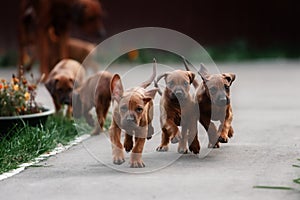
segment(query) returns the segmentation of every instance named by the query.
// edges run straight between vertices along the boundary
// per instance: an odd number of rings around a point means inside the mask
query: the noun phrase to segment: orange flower
[[[27,84],[27,80],[25,79],[23,79],[22,82],[25,86]]]
[[[4,87],[2,86],[4,85],[0,84],[0,90]]]
[[[17,84],[13,86],[13,89],[16,91],[20,90],[19,89],[19,84],[18,86]]]
[[[24,95],[26,101],[28,101],[30,98],[30,93],[26,92]]]

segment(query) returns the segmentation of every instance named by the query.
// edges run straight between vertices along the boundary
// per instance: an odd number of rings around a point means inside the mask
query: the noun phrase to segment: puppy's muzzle
[[[67,97],[64,97],[60,99],[60,101],[62,104],[71,105],[71,99]]]
[[[226,96],[219,96],[218,100],[216,102],[218,106],[225,106],[229,104],[230,104],[230,99]]]
[[[176,89],[172,94],[173,98],[177,98],[179,100],[183,100],[185,98],[185,94],[183,90],[181,89]]]
[[[137,126],[136,121],[136,119],[134,115],[132,114],[128,114],[122,121],[122,125],[127,128],[133,128]]]

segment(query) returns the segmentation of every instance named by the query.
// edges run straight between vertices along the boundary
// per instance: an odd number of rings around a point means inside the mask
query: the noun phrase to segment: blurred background
[[[102,39],[94,42],[98,42],[110,36],[129,29],[148,26],[169,28],[180,32],[189,36],[200,43],[210,54],[215,61],[237,61],[253,59],[280,58],[296,59],[300,57],[300,29],[299,25],[300,13],[300,5],[299,1],[293,0],[253,0],[249,1],[231,0],[224,1],[210,0],[190,0],[184,1],[180,0],[166,1],[153,0],[149,1],[131,0],[124,1],[100,0],[104,11],[104,23],[106,34]],[[19,0],[1,1],[0,12],[0,65],[3,66],[17,64],[18,52],[17,26],[19,14]]]

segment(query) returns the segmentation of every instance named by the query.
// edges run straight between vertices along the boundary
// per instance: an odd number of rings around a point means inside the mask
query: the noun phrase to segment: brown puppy
[[[67,113],[66,113],[68,117],[71,117],[72,113],[71,99],[72,95],[72,91],[82,84],[85,74],[85,70],[81,64],[74,60],[68,59],[63,59],[58,63],[50,73],[48,78],[45,84],[46,87],[50,93],[53,99],[54,105],[55,103],[56,112],[60,111],[62,105],[67,104],[68,106]]]
[[[89,42],[84,41],[79,39],[73,38],[69,38],[68,42],[67,43],[69,54],[70,58],[76,60],[81,63],[83,62],[85,58],[89,55],[96,46],[93,44]]]
[[[198,73],[199,73],[203,81],[200,85],[196,80],[193,83],[196,88],[195,100],[198,104],[200,112],[200,116],[199,120],[208,133],[209,141],[209,147],[219,148],[220,145],[219,142],[224,143],[228,143],[228,138],[232,137],[234,132],[231,124],[233,117],[232,109],[230,102],[230,87],[232,83],[235,79],[236,75],[232,73],[213,74],[209,74],[206,68],[201,63],[201,67]],[[218,129],[216,127],[212,120],[221,122]],[[187,63],[185,63],[186,68],[189,70]]]
[[[87,123],[91,126],[95,126],[93,118],[91,114],[90,115],[90,110],[95,107],[97,115],[98,122],[95,129],[92,133],[92,135],[98,134],[102,131],[111,101],[110,83],[112,78],[112,74],[106,71],[101,71],[103,72],[99,72],[85,81],[80,87],[73,92],[72,102],[73,108],[73,115],[76,119],[83,115],[85,118]]]
[[[130,166],[134,168],[139,168],[146,167],[142,159],[142,152],[144,147],[145,139],[150,138],[154,131],[152,126],[153,112],[153,99],[158,89],[156,88],[148,91],[144,88],[148,87],[155,78],[156,74],[156,67],[154,63],[153,72],[151,78],[140,85],[140,86],[133,88],[124,91],[119,75],[115,74],[112,79],[110,89],[111,87],[112,99],[116,101],[113,111],[113,119],[109,131],[112,144],[113,163],[119,165],[125,162],[124,156],[123,147],[120,141],[121,128],[125,131],[125,136],[124,147],[127,152],[130,152],[132,150],[130,161]],[[133,135],[135,138],[135,144],[133,144]]]
[[[102,19],[103,12],[99,0],[53,0],[49,1],[35,0],[22,0],[20,4],[19,35],[19,65],[29,64],[29,68],[33,63],[34,59],[26,63],[27,60],[29,60],[27,55],[32,54],[33,57],[37,57],[40,63],[40,72],[45,74],[46,78],[54,65],[62,59],[66,58],[70,58],[70,53],[68,47],[68,39],[71,34],[80,36],[83,35],[86,39],[97,35],[97,41],[99,40],[99,36],[104,30]]]
[[[161,98],[160,103],[160,120],[162,132],[162,137],[161,144],[157,147],[157,151],[167,151],[169,142],[171,139],[171,143],[175,143],[179,142],[178,149],[178,153],[187,153],[188,151],[187,144],[189,144],[190,151],[196,154],[200,152],[200,146],[197,135],[197,119],[195,109],[195,105],[190,94],[190,85],[193,81],[196,75],[192,72],[180,70],[176,70],[172,72],[167,72],[157,77],[157,82],[163,77],[165,78],[166,86]],[[178,127],[178,125],[182,127],[181,133]]]

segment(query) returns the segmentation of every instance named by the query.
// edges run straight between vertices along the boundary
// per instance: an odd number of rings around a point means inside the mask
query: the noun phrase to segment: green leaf
[[[299,184],[300,184],[300,178],[296,179],[294,179],[293,182]]]
[[[282,186],[253,186],[253,188],[258,189],[269,189],[284,190],[293,190],[294,188]]]

